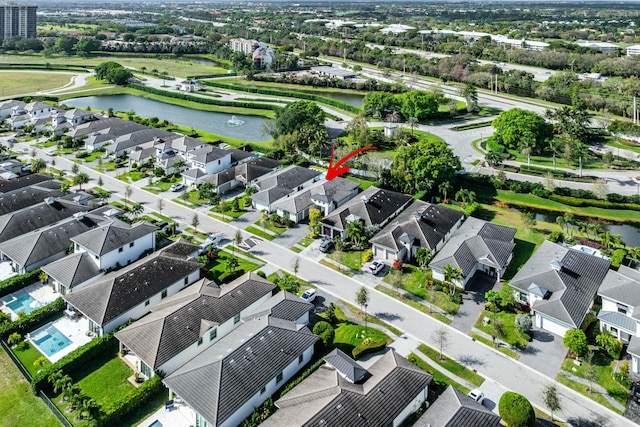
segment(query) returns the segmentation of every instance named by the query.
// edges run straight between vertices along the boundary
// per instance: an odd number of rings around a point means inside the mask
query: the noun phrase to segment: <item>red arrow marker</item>
[[[367,146],[359,149],[349,154],[341,159],[333,166],[334,149],[332,145],[332,152],[330,161],[326,176],[327,181],[332,179],[348,172],[350,167],[346,166],[342,166],[342,164],[352,157],[362,152],[369,150],[375,150],[378,148],[374,146]]]

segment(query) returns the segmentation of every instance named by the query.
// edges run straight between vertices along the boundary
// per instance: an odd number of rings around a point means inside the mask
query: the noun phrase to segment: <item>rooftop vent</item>
[[[83,211],[79,212],[78,212],[72,215],[75,219],[79,221],[85,218],[86,212],[81,212]]]
[[[550,262],[550,266],[553,267],[551,268],[557,271],[561,271],[562,267],[562,263],[561,261],[556,259]]]
[[[55,201],[56,200],[52,197],[48,197],[44,199],[44,202],[48,205],[52,205]]]
[[[360,198],[363,203],[367,203],[369,199],[368,198],[366,195],[362,195]]]

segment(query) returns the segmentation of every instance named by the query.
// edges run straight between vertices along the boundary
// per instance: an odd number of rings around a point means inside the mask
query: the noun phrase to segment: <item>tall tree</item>
[[[438,359],[442,362],[444,359],[443,353],[449,342],[449,334],[446,328],[442,327],[437,329],[433,332],[432,337],[439,350],[439,354]]]
[[[503,112],[491,123],[495,129],[494,138],[497,143],[502,144],[509,148],[514,149],[518,148],[520,141],[524,139],[532,142],[532,150],[536,152],[546,146],[546,141],[552,136],[553,130],[553,126],[536,113],[516,108],[514,108]]]
[[[195,232],[197,233],[197,227],[199,226],[200,222],[199,215],[196,213],[194,213],[191,220],[191,226],[193,227]]]
[[[356,303],[360,306],[361,311],[363,310],[364,306],[368,304],[369,300],[369,295],[368,291],[366,287],[362,286],[363,287],[360,287],[356,293],[355,299]]]
[[[470,113],[478,111],[478,95],[477,90],[475,86],[471,84],[467,84],[460,90],[460,95],[465,98],[467,111]]]
[[[74,176],[74,184],[79,186],[79,191],[83,190],[82,189],[82,185],[88,183],[90,178],[88,174],[84,172],[80,172]]]

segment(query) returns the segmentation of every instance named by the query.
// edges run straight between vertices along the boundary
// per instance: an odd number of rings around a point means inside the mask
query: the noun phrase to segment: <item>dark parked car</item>
[[[319,248],[320,251],[325,253],[330,251],[334,246],[334,241],[329,239],[326,239],[322,241]]]
[[[633,387],[632,394],[632,398],[636,403],[640,403],[640,382],[636,382]]]

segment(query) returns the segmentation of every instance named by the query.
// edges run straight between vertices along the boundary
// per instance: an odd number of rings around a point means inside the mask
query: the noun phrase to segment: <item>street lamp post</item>
[[[365,335],[367,332],[367,309],[368,305],[366,302],[364,305],[365,315],[365,319],[364,317],[365,323]]]

